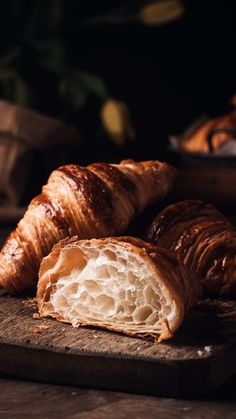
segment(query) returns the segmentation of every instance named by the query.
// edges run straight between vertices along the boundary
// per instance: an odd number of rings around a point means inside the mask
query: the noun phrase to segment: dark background
[[[1,3],[1,50],[3,55],[15,45],[21,45],[24,56],[14,62],[30,92],[27,106],[46,114],[55,116],[78,127],[83,135],[79,153],[78,161],[107,160],[118,160],[124,157],[144,159],[168,158],[167,151],[168,135],[175,133],[180,133],[195,119],[204,114],[214,116],[230,110],[229,100],[236,91],[235,78],[235,2],[224,0],[209,1],[205,0],[184,0],[185,13],[180,19],[160,26],[148,27],[136,22],[94,25],[88,23],[95,16],[108,13],[127,3],[120,1],[48,1],[10,1]],[[128,105],[137,136],[136,141],[126,143],[123,147],[114,145],[102,129],[99,117],[99,111],[103,98],[90,93],[82,106],[74,107],[70,112],[70,106],[57,98],[56,87],[58,76],[53,72],[42,70],[35,59],[35,51],[30,45],[30,39],[47,40],[56,37],[63,41],[67,65],[90,72],[103,80],[109,96],[122,100]],[[48,30],[46,9],[50,12],[52,2],[54,8],[63,7],[59,20],[52,28]],[[35,6],[36,13],[27,38],[24,34],[29,25]],[[139,7],[140,1],[131,2],[132,8]],[[4,91],[0,89],[1,96],[4,97]]]

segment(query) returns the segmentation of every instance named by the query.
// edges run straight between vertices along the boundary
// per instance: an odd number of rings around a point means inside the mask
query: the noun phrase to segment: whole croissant
[[[201,201],[195,200],[186,200],[171,205],[164,209],[153,221],[146,235],[146,239],[158,245],[170,250],[187,266],[189,270],[197,273],[201,279],[205,295],[223,296],[236,294],[236,231],[219,211],[211,205]]]
[[[176,170],[167,164],[156,161],[149,161],[137,163],[127,159],[119,164],[97,163],[90,165],[86,168],[75,165],[64,166],[52,172],[47,184],[42,188],[42,193],[32,200],[23,218],[19,223],[15,231],[10,234],[0,254],[0,283],[9,293],[21,293],[31,288],[37,283],[37,275],[40,263],[43,257],[49,253],[53,245],[64,238],[76,235],[81,239],[107,236],[120,234],[125,230],[136,214],[155,201],[162,198],[169,192],[176,174]]]
[[[142,337],[151,336],[160,341],[170,338],[182,322],[185,314],[197,301],[201,291],[200,283],[195,276],[190,274],[185,266],[168,251],[149,244],[142,240],[131,237],[115,237],[87,240],[79,240],[75,237],[63,240],[54,246],[52,252],[43,259],[40,267],[37,294],[40,316],[54,316],[57,320],[70,323],[74,326],[91,325],[124,333],[129,335]]]

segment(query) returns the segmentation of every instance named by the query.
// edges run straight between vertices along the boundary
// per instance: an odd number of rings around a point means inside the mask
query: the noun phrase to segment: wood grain
[[[39,381],[88,387],[127,391],[157,395],[185,397],[196,397],[209,392],[218,387],[236,372],[236,342],[235,335],[236,317],[219,317],[228,312],[234,312],[236,308],[236,302],[222,302],[206,301],[201,303],[187,320],[174,339],[164,344],[157,344],[153,342],[129,337],[115,333],[89,328],[74,329],[69,325],[59,323],[52,319],[44,319],[36,320],[32,316],[37,311],[37,307],[30,307],[26,301],[3,295],[0,299],[0,372],[13,376]]]

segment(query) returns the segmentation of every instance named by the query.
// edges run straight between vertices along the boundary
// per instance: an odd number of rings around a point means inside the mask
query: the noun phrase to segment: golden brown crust
[[[15,231],[10,234],[0,254],[0,283],[9,293],[21,293],[36,285],[38,268],[43,257],[49,253],[53,245],[63,238],[77,235],[81,238],[103,237],[123,233],[136,214],[155,201],[161,199],[169,192],[176,174],[175,169],[168,165],[157,161],[143,162],[138,163],[128,160],[116,165],[101,163],[91,165],[86,168],[75,165],[64,166],[52,172],[47,184],[42,188],[42,193],[32,200],[23,218],[19,223]]]
[[[53,307],[49,302],[51,295],[54,291],[55,285],[60,278],[68,275],[78,264],[78,252],[73,261],[73,253],[67,251],[73,249],[79,249],[84,243],[88,246],[103,246],[112,244],[122,246],[125,250],[130,249],[134,255],[139,254],[148,267],[150,274],[154,278],[160,278],[165,287],[169,300],[175,300],[178,307],[176,311],[176,317],[170,322],[167,318],[163,318],[161,324],[161,332],[159,336],[146,333],[128,330],[121,331],[131,336],[136,336],[145,337],[152,336],[160,342],[173,336],[174,331],[181,325],[185,315],[196,303],[202,291],[200,283],[194,275],[189,273],[187,269],[175,256],[165,249],[160,248],[137,238],[126,236],[87,240],[79,240],[76,235],[74,238],[62,240],[54,246],[51,253],[43,259],[40,267],[37,294],[40,315],[55,317],[58,321],[68,322],[66,318],[60,314],[53,311]],[[105,325],[104,327],[111,330],[117,330],[117,325]],[[63,255],[63,260],[58,268],[58,260],[60,255]],[[88,325],[89,323],[83,323],[81,320],[80,325]],[[96,326],[100,325],[93,322],[89,324]]]
[[[146,235],[146,239],[173,252],[190,270],[197,273],[201,278],[205,293],[209,295],[236,295],[236,231],[229,223],[222,214],[211,205],[201,201],[187,200],[169,206],[162,211],[153,221]]]
[[[181,142],[181,150],[185,152],[192,153],[202,153],[210,152],[218,150],[228,142],[236,138],[236,113],[234,110],[231,114],[222,116],[214,119],[209,120],[202,125],[193,133],[183,138]]]

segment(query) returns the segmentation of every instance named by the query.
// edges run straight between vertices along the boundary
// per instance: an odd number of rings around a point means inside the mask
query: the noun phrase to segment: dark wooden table
[[[234,376],[210,397],[199,400],[185,400],[155,397],[116,392],[89,389],[74,387],[47,384],[18,380],[6,377],[0,377],[0,418],[29,418],[33,417],[46,418],[56,417],[61,418],[84,418],[88,419],[113,418],[146,418],[181,418],[190,419],[211,418],[218,419],[236,418],[236,376]],[[2,240],[9,230],[9,226],[5,228],[0,228],[0,236]]]
[[[0,417],[13,419],[34,417],[45,418],[57,417],[62,418],[78,418],[95,419],[105,418],[110,419],[115,418],[119,419],[128,418],[145,419],[150,418],[160,418],[164,419],[168,418],[201,419],[219,419],[236,418],[236,380],[235,378],[228,383],[217,393],[213,399],[197,400],[182,400],[162,398],[106,391],[100,391],[89,389],[83,389],[75,387],[42,384],[9,379],[5,378],[0,378]]]

